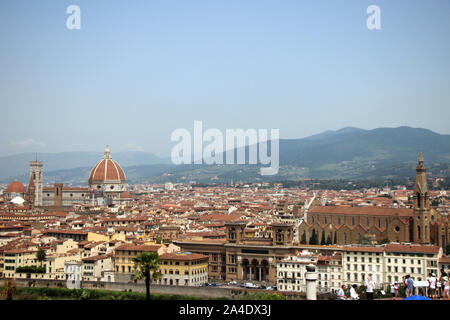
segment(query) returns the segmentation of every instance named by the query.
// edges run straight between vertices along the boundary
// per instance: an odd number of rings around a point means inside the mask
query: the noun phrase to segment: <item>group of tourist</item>
[[[450,300],[449,290],[450,288],[448,274],[441,268],[441,274],[439,280],[434,273],[430,273],[427,280],[428,282],[428,287],[426,287],[428,296],[432,299],[439,299]],[[358,285],[354,284],[349,288],[349,296],[347,296],[347,286],[343,284],[337,293],[337,300],[359,300],[360,298],[359,294],[357,293]],[[405,287],[405,296],[408,297],[413,296],[415,291],[414,280],[410,275],[406,275],[403,280],[403,283]],[[365,288],[366,300],[374,300],[374,290],[375,284],[369,276],[364,285]],[[400,284],[396,280],[392,287],[392,292],[395,299],[399,297]],[[418,293],[423,293],[422,288],[420,288]]]
[[[337,298],[340,300],[359,300],[360,298],[359,294],[357,292],[358,285],[354,284],[350,287],[349,297],[346,296],[347,285],[343,285],[338,291],[337,294]],[[366,281],[364,286],[365,286],[366,299],[369,300],[373,300],[374,298],[374,290],[375,284],[371,278],[372,277],[368,277],[367,281]]]
[[[426,294],[429,298],[434,299],[439,299],[441,298],[447,300],[450,298],[449,291],[450,287],[448,274],[441,268],[441,274],[438,280],[435,273],[429,273],[427,280],[428,284],[426,288]],[[405,293],[406,297],[414,295],[414,280],[408,275],[404,276],[404,282],[406,289]],[[426,295],[425,294],[422,288],[419,288],[419,293]]]

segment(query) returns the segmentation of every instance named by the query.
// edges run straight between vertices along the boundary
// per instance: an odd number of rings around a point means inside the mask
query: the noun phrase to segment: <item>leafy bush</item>
[[[146,300],[146,294],[138,292],[118,291],[114,291],[91,289],[78,289],[56,288],[51,288],[23,287],[17,289],[17,293],[18,299],[36,300],[40,297],[45,297],[46,300],[51,299],[62,300],[60,299],[83,300]],[[151,300],[202,300],[205,298],[191,296],[160,294],[151,294]]]
[[[261,292],[253,293],[247,293],[247,292],[242,296],[237,299],[250,300],[286,300],[286,297],[283,295],[275,293],[265,293]]]
[[[45,273],[46,271],[44,266],[40,267],[34,266],[24,266],[16,268],[15,272],[18,273]]]

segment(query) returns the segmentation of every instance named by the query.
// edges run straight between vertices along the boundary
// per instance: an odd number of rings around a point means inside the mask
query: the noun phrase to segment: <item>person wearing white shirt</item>
[[[428,280],[429,284],[429,295],[432,299],[436,298],[436,291],[437,283],[437,279],[434,273],[430,273],[429,276]]]
[[[375,285],[370,276],[369,276],[365,284],[367,300],[373,300],[373,290]]]
[[[350,289],[350,299],[353,300],[359,300],[359,296],[356,292],[357,285],[355,283]]]

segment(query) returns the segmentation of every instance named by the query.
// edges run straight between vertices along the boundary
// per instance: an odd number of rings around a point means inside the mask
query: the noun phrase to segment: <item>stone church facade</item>
[[[358,244],[362,238],[379,242],[386,239],[395,242],[409,242],[438,245],[444,248],[450,241],[450,228],[449,219],[430,207],[426,170],[422,153],[420,153],[414,190],[413,203],[413,208],[350,207],[338,206],[315,206],[310,209],[305,216],[305,220],[298,227],[299,235],[308,241],[314,229],[320,241],[324,232],[326,240],[330,235],[333,242],[336,238],[336,244]]]

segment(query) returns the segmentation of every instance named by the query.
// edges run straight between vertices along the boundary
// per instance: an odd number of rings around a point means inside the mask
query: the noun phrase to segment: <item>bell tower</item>
[[[416,176],[416,180],[414,188],[413,203],[414,203],[413,226],[413,241],[417,243],[430,243],[430,214],[429,199],[428,186],[426,176],[426,168],[424,162],[422,151],[420,151],[418,165],[416,168],[417,173]]]
[[[28,187],[28,199],[31,210],[34,206],[35,196],[35,191],[34,180],[33,180],[31,175],[30,174],[30,179]]]
[[[30,184],[34,185],[34,206],[42,206],[43,204],[43,163],[40,161],[35,160],[37,161],[34,161],[30,162]]]

